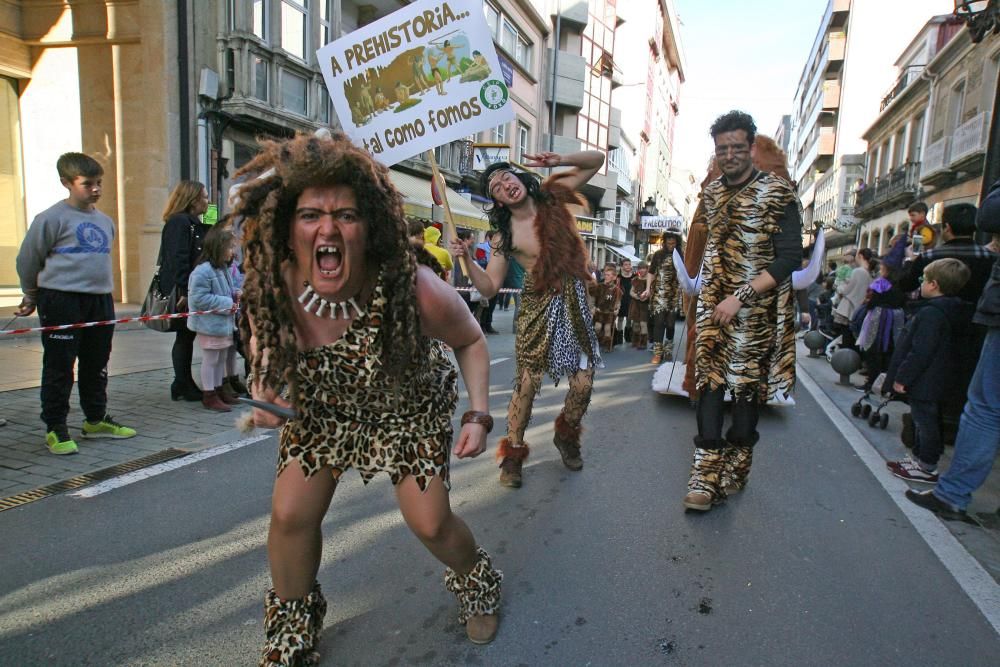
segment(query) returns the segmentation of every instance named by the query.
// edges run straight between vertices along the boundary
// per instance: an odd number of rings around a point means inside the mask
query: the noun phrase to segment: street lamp
[[[659,212],[655,204],[654,198],[651,196],[647,198],[647,199],[643,206],[642,212],[644,216],[649,216],[653,217],[657,216]]]
[[[970,37],[974,43],[979,43],[989,32],[1000,33],[1000,4],[995,0],[954,0],[954,15],[965,22],[970,32]]]

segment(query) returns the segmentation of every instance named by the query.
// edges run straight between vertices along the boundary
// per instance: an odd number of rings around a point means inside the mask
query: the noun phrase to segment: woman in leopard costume
[[[244,289],[254,397],[293,409],[296,416],[286,422],[266,412],[254,410],[256,425],[282,428],[268,544],[273,586],[264,600],[266,642],[260,660],[261,666],[314,664],[326,604],[316,580],[322,549],[321,523],[343,472],[354,466],[366,483],[380,470],[389,473],[405,522],[430,551],[447,566],[444,583],[459,599],[461,621],[472,641],[485,644],[496,635],[501,576],[462,520],[451,512],[448,494],[453,412],[457,402],[456,373],[442,346],[449,344],[461,369],[472,409],[464,415],[454,452],[459,459],[482,454],[492,422],[488,412],[488,352],[481,330],[459,295],[418,261],[408,243],[401,195],[394,189],[387,170],[341,135],[269,142],[243,172],[259,175],[240,188],[238,213],[244,216],[246,282]]]

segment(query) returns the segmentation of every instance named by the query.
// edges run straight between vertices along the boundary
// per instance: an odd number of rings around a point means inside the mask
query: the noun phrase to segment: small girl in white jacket
[[[235,325],[234,312],[188,316],[187,328],[197,333],[196,340],[202,350],[201,376],[203,392],[202,403],[206,409],[221,412],[230,412],[237,399],[228,397],[222,390],[223,379],[235,373],[236,355],[233,336]],[[200,262],[190,274],[188,290],[189,311],[230,310],[239,299],[240,291],[235,287],[229,265],[235,256],[235,243],[233,234],[227,229],[216,225],[209,231],[204,240]]]

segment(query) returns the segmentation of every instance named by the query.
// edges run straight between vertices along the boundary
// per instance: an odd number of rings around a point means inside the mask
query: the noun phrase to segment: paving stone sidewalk
[[[137,437],[125,440],[105,439],[87,440],[79,437],[83,418],[75,385],[70,401],[71,407],[68,423],[80,449],[79,454],[59,456],[49,454],[44,441],[44,427],[40,419],[39,391],[37,387],[0,392],[0,416],[8,420],[7,426],[0,427],[0,498],[136,459],[171,448],[195,450],[236,440],[242,435],[235,429],[236,416],[245,409],[237,407],[230,413],[217,413],[206,410],[198,403],[170,400],[169,388],[173,375],[170,368],[112,376],[109,381],[109,411],[116,420],[137,430]]]

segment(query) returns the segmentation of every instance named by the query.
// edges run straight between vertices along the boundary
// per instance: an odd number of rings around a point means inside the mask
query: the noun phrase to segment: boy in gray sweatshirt
[[[115,232],[112,220],[94,207],[101,194],[103,170],[97,161],[83,153],[66,153],[57,160],[57,171],[69,197],[36,216],[28,230],[17,257],[16,266],[24,296],[16,315],[28,316],[37,308],[41,326],[48,326],[114,319],[113,282],[111,247]],[[77,361],[80,402],[85,418],[82,428],[83,438],[129,438],[136,435],[136,431],[118,423],[107,413],[107,368],[114,329],[113,325],[42,333],[43,355],[41,393],[42,419],[46,426],[46,445],[52,454],[74,454],[79,448],[68,432],[69,399],[74,380],[74,365]]]

